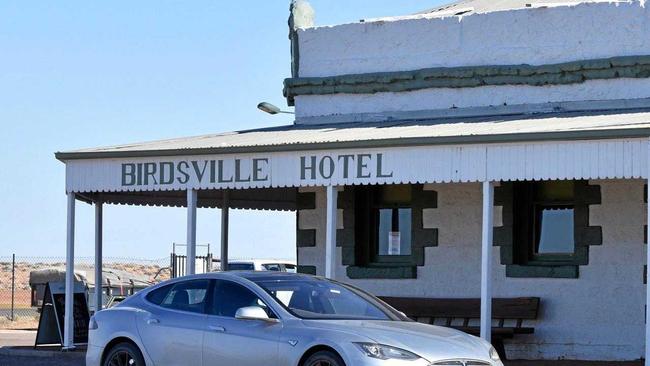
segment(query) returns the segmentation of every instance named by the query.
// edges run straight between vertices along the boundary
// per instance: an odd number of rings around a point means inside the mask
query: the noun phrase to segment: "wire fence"
[[[0,256],[0,329],[15,328],[33,328],[37,326],[39,313],[38,307],[44,286],[39,287],[36,283],[48,277],[53,281],[61,280],[64,276],[65,270],[65,257],[34,257],[13,255],[11,256]],[[141,259],[104,257],[102,271],[111,274],[115,282],[119,282],[119,287],[127,287],[136,283],[154,284],[169,279],[171,275],[171,261],[170,257],[153,260]],[[77,277],[82,279],[94,287],[94,257],[76,257],[75,262],[75,272]],[[33,280],[30,285],[30,275]]]

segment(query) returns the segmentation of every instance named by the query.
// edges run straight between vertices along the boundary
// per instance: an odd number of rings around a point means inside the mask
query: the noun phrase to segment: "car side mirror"
[[[242,320],[260,320],[268,322],[277,322],[277,319],[270,318],[264,309],[258,306],[248,306],[240,308],[236,311],[235,318]]]

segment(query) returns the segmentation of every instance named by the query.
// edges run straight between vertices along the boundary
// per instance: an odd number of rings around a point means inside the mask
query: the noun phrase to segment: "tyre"
[[[145,366],[144,359],[139,349],[131,343],[123,342],[112,347],[105,358],[102,366]]]
[[[345,364],[339,355],[333,352],[329,351],[319,351],[310,356],[305,362],[302,366],[345,366]]]

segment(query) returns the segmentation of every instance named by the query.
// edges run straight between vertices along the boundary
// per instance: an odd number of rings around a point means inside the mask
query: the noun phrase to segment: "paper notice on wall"
[[[389,232],[388,235],[389,235],[388,240],[388,255],[400,255],[400,232],[398,231],[396,232]]]

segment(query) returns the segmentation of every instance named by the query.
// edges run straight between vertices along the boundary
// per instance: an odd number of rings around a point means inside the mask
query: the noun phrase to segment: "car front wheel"
[[[134,344],[123,342],[125,343],[120,343],[111,348],[106,357],[102,366],[146,366],[142,355],[139,349]]]
[[[345,366],[343,360],[335,353],[328,351],[319,351],[310,356],[302,366]]]

